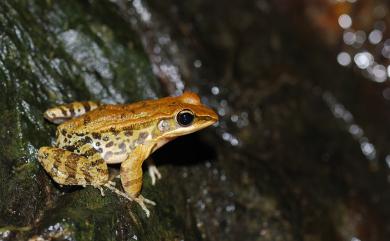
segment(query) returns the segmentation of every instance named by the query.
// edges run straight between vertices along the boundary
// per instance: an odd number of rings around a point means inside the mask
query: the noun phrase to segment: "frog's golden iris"
[[[184,127],[191,125],[194,119],[194,114],[189,110],[183,110],[179,112],[176,118],[178,124]]]

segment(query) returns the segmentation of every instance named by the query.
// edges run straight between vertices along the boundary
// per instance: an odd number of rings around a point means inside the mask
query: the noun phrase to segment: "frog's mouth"
[[[205,128],[212,125],[218,121],[218,119],[216,119],[211,116],[206,115],[208,116],[195,116],[194,123],[191,125],[183,127],[180,127],[164,135],[163,138],[169,138],[169,139],[193,133],[197,131]]]

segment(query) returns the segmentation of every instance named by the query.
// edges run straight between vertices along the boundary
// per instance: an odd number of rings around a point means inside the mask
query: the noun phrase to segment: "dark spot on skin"
[[[123,143],[120,143],[118,147],[122,150],[121,151],[125,150],[126,146],[125,143],[121,142]]]
[[[60,157],[61,159],[62,153],[63,155],[63,150],[61,149],[56,149],[52,151],[54,152],[54,159],[57,161]]]
[[[67,134],[67,138],[72,138],[72,135],[71,134]]]
[[[86,137],[77,141],[74,145],[78,147],[80,147],[88,143],[92,143],[92,139],[88,136],[86,136]]]
[[[65,142],[69,141],[68,140],[65,136],[64,141]]]
[[[69,155],[65,163],[65,169],[68,175],[68,176],[66,180],[69,184],[69,182],[73,182],[75,180],[76,174],[77,164],[77,160],[79,159],[77,155]]]
[[[61,111],[63,115],[63,116],[67,116],[67,113],[65,108],[61,106],[59,108]]]
[[[124,135],[127,136],[131,136],[133,133],[132,128],[130,127],[126,127],[122,129],[124,131]]]
[[[104,136],[103,139],[103,141],[107,141],[105,142],[109,141],[109,137],[108,136]]]
[[[97,151],[93,148],[92,148],[88,150],[83,154],[88,157],[94,155],[96,152]]]
[[[64,146],[64,149],[69,150],[67,151],[74,152],[76,149],[76,147],[72,145],[68,146]]]
[[[83,105],[86,112],[90,111],[91,107],[89,103],[87,102],[83,102],[82,105]]]
[[[114,142],[113,144],[113,141],[111,141],[107,143],[106,146],[107,148],[113,146]]]
[[[134,144],[135,143],[133,143],[129,145],[129,149],[132,151],[136,148]]]
[[[85,135],[84,133],[75,133],[77,136],[81,137]]]
[[[92,133],[92,137],[95,139],[100,140],[101,138],[101,134],[99,133]]]
[[[102,148],[98,148],[97,151],[97,152],[102,153],[103,151],[103,149]]]
[[[95,167],[96,166],[100,165],[104,163],[104,160],[102,159],[97,159],[98,160],[94,160],[92,163],[91,161],[91,166]]]
[[[125,130],[124,135],[128,137],[131,136],[132,136],[133,132],[134,131],[128,130],[130,131],[126,131]]]
[[[63,129],[61,130],[61,134],[65,136],[66,135],[66,131],[67,130]]]
[[[104,155],[104,159],[107,160],[112,157],[113,153],[110,151],[106,152],[106,154]]]
[[[85,125],[87,125],[91,120],[89,116],[85,116],[83,119],[84,126]]]
[[[87,183],[91,182],[92,181],[92,177],[89,172],[86,168],[81,168],[82,172]]]
[[[116,135],[120,132],[117,130],[113,127],[111,127],[110,129],[110,133],[111,132],[115,135]]]
[[[84,139],[85,143],[92,143],[92,139],[88,136],[87,135]]]
[[[96,142],[96,146],[100,146],[102,144],[100,142]]]
[[[75,113],[73,105],[69,105],[69,110],[71,114],[71,116],[75,116]]]
[[[143,132],[139,134],[139,137],[136,142],[139,144],[143,144],[148,135],[148,133],[144,132]]]

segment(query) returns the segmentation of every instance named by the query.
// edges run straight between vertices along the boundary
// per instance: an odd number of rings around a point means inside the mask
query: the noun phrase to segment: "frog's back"
[[[172,109],[177,108],[177,104],[174,100],[174,97],[167,97],[167,98],[156,100],[151,100],[143,101],[131,104],[106,105],[102,105],[95,109],[83,115],[62,123],[58,128],[63,129],[75,133],[98,132],[103,132],[115,130],[120,131],[123,129],[141,129],[145,125],[147,125],[155,120],[166,117],[168,119],[171,115]],[[161,101],[165,99],[167,101]]]
[[[153,100],[147,100],[129,104],[106,105],[102,105],[93,110],[73,119],[65,122],[59,126],[59,130],[64,129],[70,132],[77,133],[99,132],[98,133],[113,131],[119,132],[124,129],[141,129],[153,122],[166,118],[170,118],[179,110],[183,108],[193,108],[201,104],[198,96],[194,93],[186,92],[182,96],[174,97],[169,97]]]

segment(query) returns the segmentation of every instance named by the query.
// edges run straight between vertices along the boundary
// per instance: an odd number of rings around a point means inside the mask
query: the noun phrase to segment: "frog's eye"
[[[194,119],[194,115],[192,111],[188,110],[183,110],[177,114],[176,119],[179,124],[180,125],[184,127],[191,125]]]

